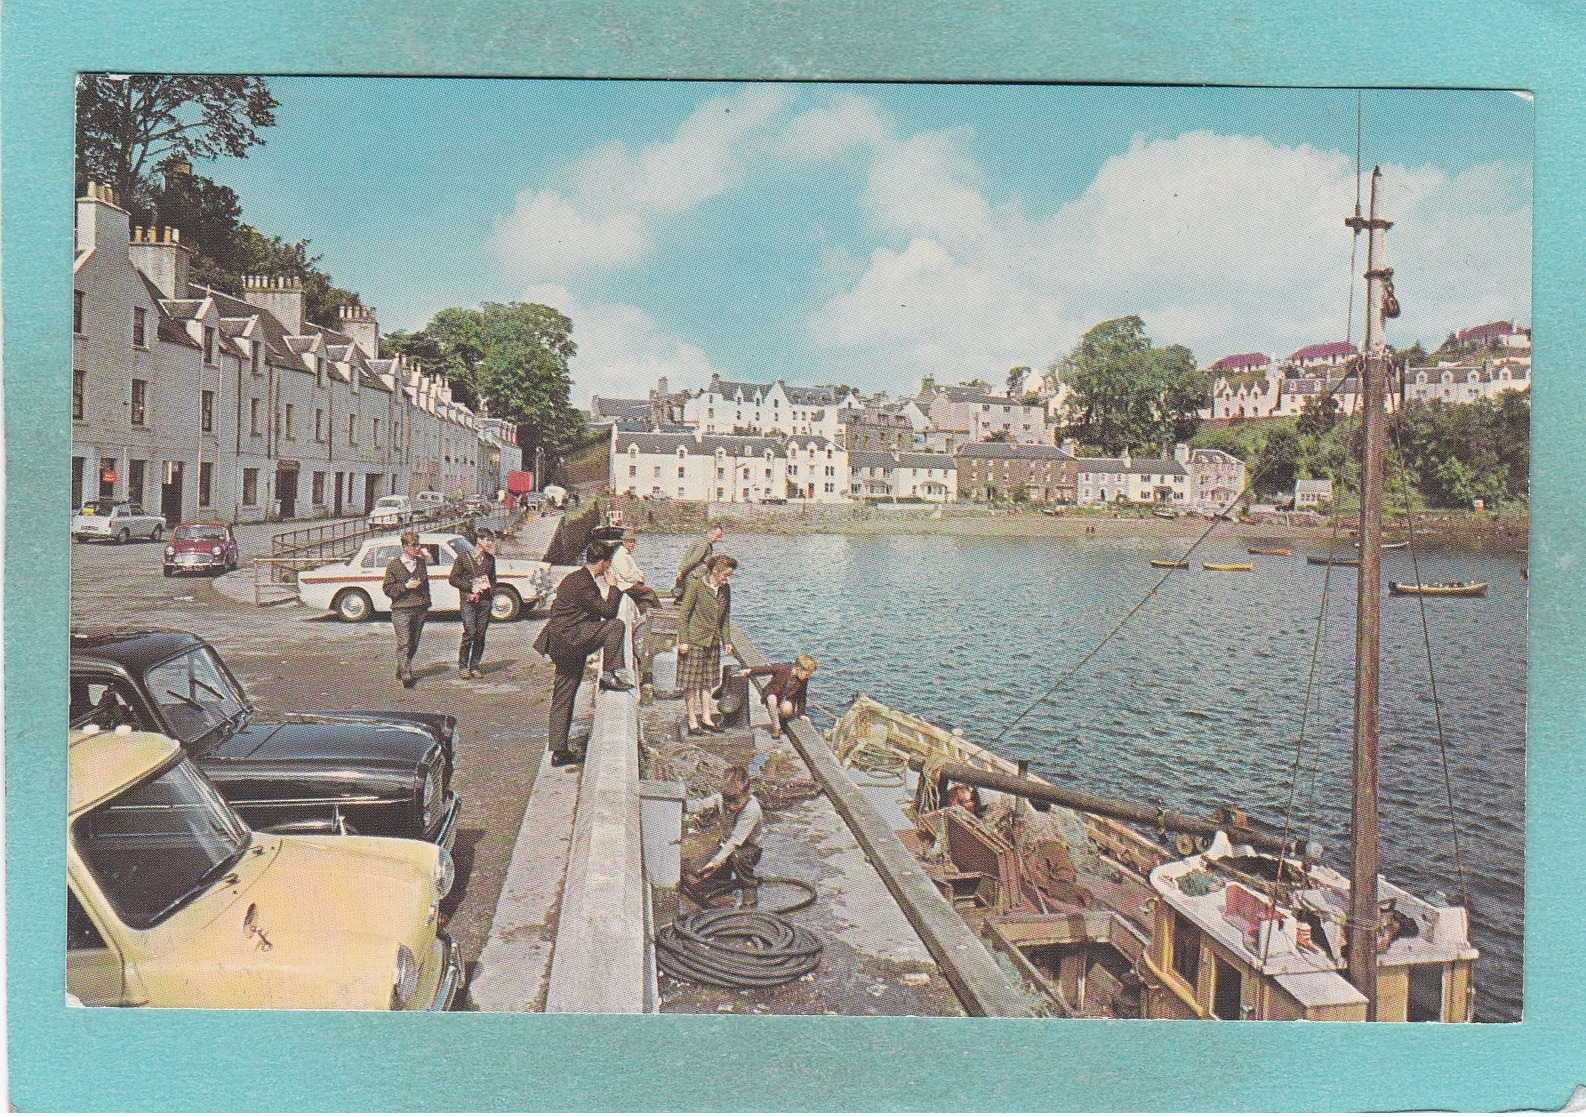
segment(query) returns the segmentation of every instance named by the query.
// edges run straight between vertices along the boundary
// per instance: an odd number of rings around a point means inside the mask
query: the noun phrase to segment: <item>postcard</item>
[[[445,52],[377,64],[396,44],[364,44],[320,73],[223,51],[199,67],[158,50],[129,65],[115,20],[94,43],[68,43],[28,11],[10,29],[57,52],[26,68],[52,92],[40,121],[9,120],[8,331],[12,538],[10,639],[12,928],[12,1056],[19,1105],[433,1108],[1422,1108],[1562,1105],[1582,1072],[1566,1055],[1580,968],[1569,948],[1566,571],[1573,527],[1559,503],[1573,393],[1559,371],[1566,232],[1538,203],[1564,181],[1543,179],[1545,67],[1420,83],[1222,74],[1222,84],[1136,84],[1021,71],[979,82],[927,57],[911,72],[809,72],[742,47],[729,74],[678,55],[552,51],[561,68],[502,48],[498,77]],[[313,1051],[288,1081],[241,1055],[262,1040]],[[40,1040],[88,1034],[63,1080]],[[690,1049],[757,1065],[751,1076],[702,1072]],[[38,598],[51,619],[24,636],[15,602]],[[43,191],[29,138],[63,156]],[[562,1056],[523,1080],[522,1048]],[[907,1064],[882,1083],[861,1050]]]

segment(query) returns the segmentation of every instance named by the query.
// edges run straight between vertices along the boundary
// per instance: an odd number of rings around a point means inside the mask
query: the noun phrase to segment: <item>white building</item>
[[[958,500],[958,475],[955,461],[951,456],[905,452],[875,452],[849,451],[848,458],[850,492],[854,497],[909,498],[941,503]]]
[[[832,440],[816,436],[790,438],[748,435],[677,434],[612,430],[611,491],[640,496],[658,495],[677,500],[755,504],[771,500],[804,499],[823,503],[848,499],[848,454]]]
[[[1233,455],[1222,450],[1207,448],[1190,448],[1185,444],[1179,444],[1175,450],[1175,459],[1185,467],[1187,475],[1187,500],[1194,510],[1211,513],[1220,513],[1231,509],[1244,492],[1246,483],[1246,464]]]
[[[1135,459],[1127,451],[1119,458],[1079,458],[1077,462],[1076,502],[1080,505],[1097,506],[1119,501],[1173,505],[1188,505],[1190,501],[1190,483],[1188,467],[1177,459]]]
[[[926,437],[931,449],[952,454],[965,444],[983,442],[994,436],[1004,438],[1011,444],[1052,444],[1045,407],[1039,404],[1027,405],[1009,397],[995,394],[984,384],[937,386],[928,381],[922,388],[922,396],[930,396],[920,404],[930,418],[932,430]]]
[[[789,386],[780,380],[764,383],[726,381],[714,375],[710,385],[687,398],[682,405],[682,419],[685,424],[705,434],[776,434],[838,438],[841,428],[838,413],[840,409],[861,407],[861,402],[853,392],[838,393],[834,388]]]
[[[1408,372],[1405,388],[1407,400],[1422,402],[1440,401],[1449,404],[1460,404],[1495,398],[1504,392],[1529,390],[1530,386],[1530,358],[1520,358],[1486,363],[1479,366],[1440,362],[1436,368],[1412,368]]]

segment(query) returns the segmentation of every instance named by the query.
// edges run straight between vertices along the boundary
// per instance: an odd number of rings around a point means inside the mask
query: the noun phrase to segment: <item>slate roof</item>
[[[616,453],[626,453],[630,446],[636,446],[640,453],[653,454],[676,454],[680,447],[690,454],[714,455],[719,448],[731,456],[762,456],[768,450],[775,454],[783,452],[785,440],[775,437],[706,434],[696,437],[695,433],[622,432],[617,438]]]
[[[978,388],[963,386],[942,386],[937,391],[947,394],[950,401],[957,403],[987,404],[1001,406],[1023,406],[1020,401],[1004,395],[997,395]]]
[[[1332,482],[1327,479],[1301,479],[1296,481],[1295,494],[1326,495],[1330,496],[1332,492]]]
[[[594,399],[596,415],[600,417],[634,421],[650,419],[653,410],[650,400],[597,397]]]
[[[1078,463],[1079,467],[1090,472],[1132,475],[1145,474],[1168,474],[1182,477],[1188,475],[1183,465],[1174,459],[1133,459],[1126,465],[1122,458],[1079,458]]]
[[[1325,359],[1330,357],[1354,355],[1359,351],[1349,342],[1332,342],[1312,345],[1304,347],[1291,354],[1289,359],[1293,361],[1299,361]]]
[[[200,349],[199,345],[170,314],[166,307],[167,300],[163,299],[159,290],[148,277],[134,269],[153,302],[156,312],[156,338],[161,341],[193,349]]]
[[[997,442],[976,442],[963,445],[954,453],[953,458],[1001,458],[1035,460],[1074,460],[1073,456],[1054,446],[1039,444],[1016,444]]]

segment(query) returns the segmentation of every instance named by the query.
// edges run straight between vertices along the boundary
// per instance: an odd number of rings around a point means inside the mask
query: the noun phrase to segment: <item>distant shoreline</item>
[[[683,533],[703,530],[708,523],[719,522],[731,534],[840,534],[858,536],[928,535],[991,538],[1078,539],[1192,539],[1214,525],[1207,519],[1189,516],[1172,521],[1144,514],[1070,510],[1057,517],[1035,511],[996,509],[981,505],[943,506],[940,518],[933,518],[934,507],[918,505],[705,505],[602,498],[607,507],[622,512],[625,521],[644,533]],[[1393,516],[1385,524],[1385,537],[1395,540],[1408,538],[1412,527],[1416,541],[1500,553],[1519,553],[1528,547],[1528,517],[1441,512],[1415,516],[1412,526]],[[1226,522],[1217,524],[1211,536],[1249,541],[1291,541],[1313,546],[1323,545],[1335,535],[1334,525],[1296,526]],[[1336,530],[1339,539],[1351,538],[1353,519],[1340,522]]]

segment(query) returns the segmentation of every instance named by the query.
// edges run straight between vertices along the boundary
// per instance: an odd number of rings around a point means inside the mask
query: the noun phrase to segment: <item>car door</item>
[[[383,589],[384,572],[389,563],[401,554],[401,547],[397,542],[367,546],[359,562],[358,573],[352,581],[359,587],[365,589],[369,594],[375,609],[379,611],[389,611],[391,603]]]
[[[429,568],[432,610],[458,610],[460,606],[458,590],[447,581],[456,558],[455,554],[446,543],[424,543]]]
[[[67,963],[66,990],[88,1006],[116,1006],[122,1004],[125,988],[124,962],[120,952],[102,932],[78,897],[75,884],[69,878],[67,900]]]

